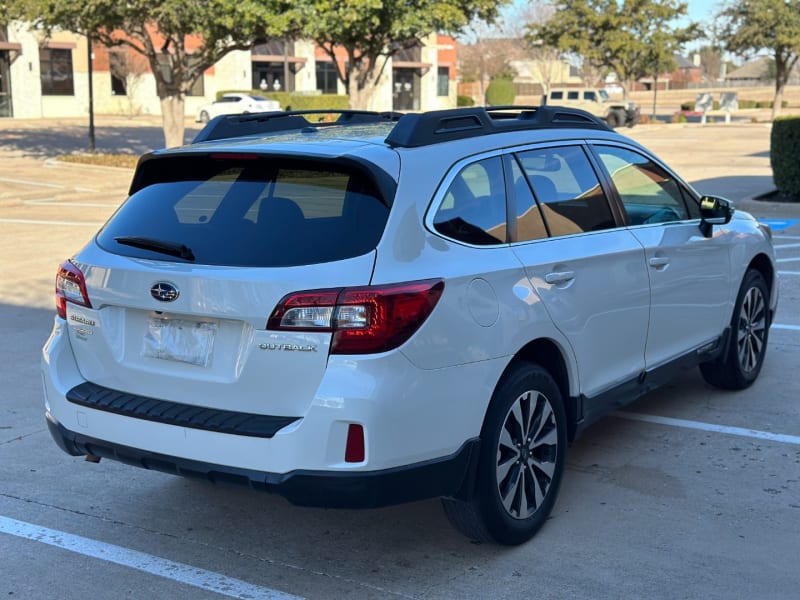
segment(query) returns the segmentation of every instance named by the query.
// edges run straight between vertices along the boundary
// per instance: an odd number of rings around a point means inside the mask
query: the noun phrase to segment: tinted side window
[[[568,96],[566,97],[570,100],[578,100],[579,98],[579,92],[577,91],[568,91]]]
[[[554,100],[562,100],[563,98],[563,91],[552,91],[550,95],[550,98]]]
[[[597,153],[608,171],[617,189],[631,225],[659,223],[684,220],[690,218],[678,183],[672,176],[648,158],[636,152],[624,148],[609,146],[596,146]]]
[[[584,100],[590,101],[594,102],[597,101],[596,93],[593,91],[585,91],[584,94]]]
[[[607,229],[615,227],[613,216],[596,174],[582,148],[575,146],[566,146],[544,149],[539,149],[520,153],[518,157],[540,206],[551,235],[555,236]]]
[[[467,165],[456,176],[450,185],[433,219],[434,228],[442,234],[453,239],[476,245],[492,245],[506,242],[506,204],[505,185],[501,157],[493,157]]]

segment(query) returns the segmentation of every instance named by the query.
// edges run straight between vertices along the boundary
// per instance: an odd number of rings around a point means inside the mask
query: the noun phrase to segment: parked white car
[[[515,545],[529,539],[545,522],[556,500],[569,444],[584,428],[688,368],[698,366],[708,383],[728,390],[749,387],[761,370],[777,299],[777,276],[770,229],[721,198],[700,195],[654,155],[583,110],[544,106],[534,109],[457,109],[405,115],[342,111],[337,122],[321,121],[317,112],[225,117],[211,121],[189,147],[157,151],[140,159],[126,201],[85,247],[57,269],[55,324],[42,357],[46,419],[53,438],[69,454],[116,460],[150,469],[240,484],[283,495],[296,504],[335,507],[374,507],[440,496],[451,523],[471,538]]]
[[[279,102],[262,96],[239,93],[230,93],[224,95],[217,101],[204,105],[197,111],[196,122],[206,123],[211,119],[220,115],[269,112],[280,111],[281,107]]]

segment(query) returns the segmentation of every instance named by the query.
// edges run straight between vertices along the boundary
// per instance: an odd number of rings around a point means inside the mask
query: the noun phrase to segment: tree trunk
[[[784,86],[782,82],[776,80],[776,87],[773,101],[773,105],[771,115],[771,120],[774,121],[778,115],[781,109]]]
[[[365,68],[370,69],[366,73],[356,66],[349,71],[348,84],[349,108],[357,110],[368,110],[370,101],[376,89],[376,79],[375,70],[369,63]]]
[[[162,114],[162,119],[165,142],[165,148],[176,147],[184,145],[185,115],[185,101],[182,93],[177,95],[167,96],[160,99]]]

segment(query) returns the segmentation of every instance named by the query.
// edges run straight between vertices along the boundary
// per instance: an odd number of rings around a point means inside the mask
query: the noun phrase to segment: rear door
[[[584,149],[581,145],[565,145],[533,149],[517,153],[509,168],[513,178],[517,244],[512,248],[524,265],[528,277],[542,299],[554,323],[569,340],[577,360],[582,393],[590,397],[637,376],[644,368],[644,354],[649,312],[649,286],[642,246],[629,230],[617,226],[612,211]]]
[[[182,403],[251,413],[300,415],[311,400],[327,364],[331,333],[273,331],[265,329],[271,312],[283,297],[295,291],[369,284],[377,245],[388,215],[387,205],[365,173],[333,165],[238,155],[208,155],[156,160],[137,174],[138,188],[91,243],[75,260],[84,273],[92,309],[68,304],[70,337],[81,374],[87,380],[114,390]]]

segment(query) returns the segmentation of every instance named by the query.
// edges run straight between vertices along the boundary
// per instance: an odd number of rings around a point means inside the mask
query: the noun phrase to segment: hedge
[[[278,101],[282,109],[301,110],[340,110],[349,108],[349,99],[347,95],[325,94],[309,94],[282,92],[265,92],[258,89],[252,90],[222,90],[216,93],[216,99],[218,100],[224,95],[230,93],[243,93],[261,96]]]
[[[475,101],[471,96],[463,95],[457,95],[457,107],[471,107],[475,105]]]
[[[515,91],[512,79],[498,78],[491,81],[486,91],[486,103],[492,106],[496,106],[513,105],[515,97]]]
[[[775,185],[782,194],[800,202],[800,117],[779,117],[773,123],[770,144],[770,159]]]

